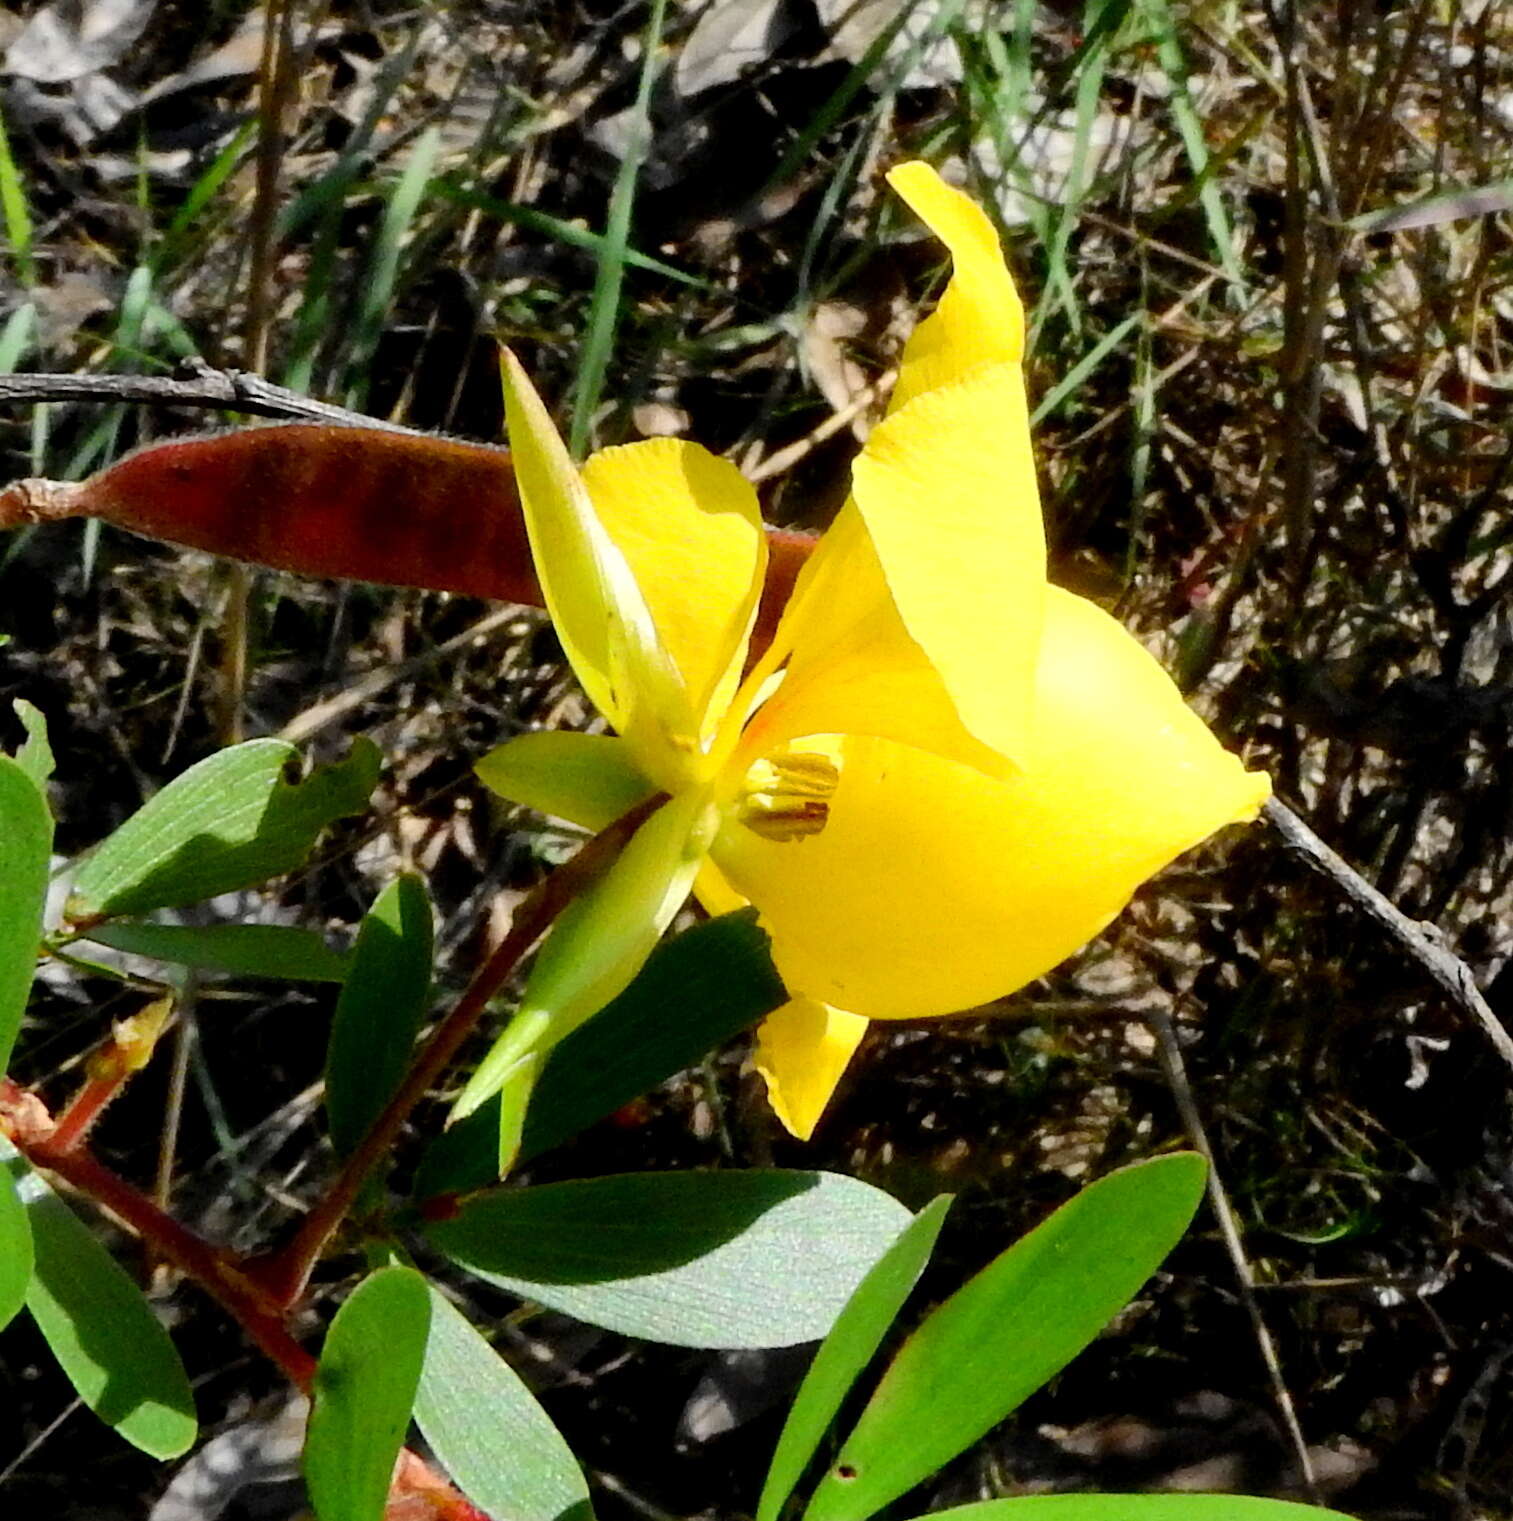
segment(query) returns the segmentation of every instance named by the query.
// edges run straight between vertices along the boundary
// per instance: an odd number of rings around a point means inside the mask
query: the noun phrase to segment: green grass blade
[[[31,348],[36,331],[36,307],[29,300],[20,306],[9,316],[0,332],[0,373],[6,374],[13,373],[24,360]]]
[[[502,200],[444,174],[433,182],[432,190],[437,196],[495,219],[602,258],[605,250],[605,235],[529,207]],[[713,282],[638,251],[627,245],[621,254],[626,266],[648,272],[698,291],[712,293],[719,289]]]
[[[0,111],[0,216],[3,220],[7,243],[18,279],[28,289],[35,284],[37,276],[33,248],[33,225],[25,191],[11,148],[3,114]]]
[[[235,170],[256,136],[257,124],[249,119],[231,138],[195,183],[165,230],[153,256],[153,267],[160,272],[175,257],[182,244],[194,229],[211,201]]]
[[[1072,156],[1058,205],[1052,219],[1052,229],[1046,256],[1049,273],[1048,287],[1056,294],[1057,301],[1044,300],[1035,313],[1028,345],[1033,349],[1045,322],[1058,306],[1064,309],[1072,335],[1079,335],[1082,327],[1081,304],[1069,263],[1070,246],[1084,200],[1089,190],[1088,157],[1098,116],[1111,39],[1128,9],[1128,0],[1087,0],[1084,12],[1084,37],[1075,60],[1075,120]]]
[[[1191,96],[1186,61],[1168,0],[1137,0],[1137,5],[1155,37],[1157,58],[1170,86],[1170,108],[1195,179],[1217,260],[1231,284],[1242,293],[1247,286],[1236,251],[1236,240],[1219,188],[1212,175],[1209,151],[1200,120]]]
[[[1137,311],[1126,318],[1107,334],[1060,378],[1058,383],[1045,395],[1034,409],[1031,419],[1032,426],[1054,413],[1066,399],[1075,393],[1089,375],[1112,353],[1117,352],[1129,333],[1145,321],[1144,311]]]
[[[375,354],[394,297],[400,266],[400,257],[431,178],[440,145],[440,134],[432,127],[421,134],[392,193],[379,228],[363,281],[348,367],[354,378],[346,388],[346,406],[361,411],[368,392],[367,370]]]
[[[587,449],[594,416],[599,404],[618,323],[630,224],[640,170],[650,144],[650,97],[662,63],[661,38],[667,0],[654,0],[643,39],[643,58],[626,150],[612,191],[584,340],[571,417],[569,447],[575,458],[582,458]]]

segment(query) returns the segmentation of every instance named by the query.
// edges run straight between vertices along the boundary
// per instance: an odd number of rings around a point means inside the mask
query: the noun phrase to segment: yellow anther
[[[839,769],[828,756],[814,752],[794,751],[760,759],[747,770],[735,813],[740,822],[763,838],[779,842],[790,842],[819,834],[828,820],[830,799],[839,781]]]

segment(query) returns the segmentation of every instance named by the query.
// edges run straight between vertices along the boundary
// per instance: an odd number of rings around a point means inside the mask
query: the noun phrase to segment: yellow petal
[[[695,880],[694,893],[700,904],[712,918],[750,906],[748,901],[734,890],[711,860],[706,859],[702,864]]]
[[[604,875],[560,916],[546,938],[529,973],[516,1017],[465,1087],[451,1111],[455,1119],[470,1113],[497,1092],[523,1059],[544,1053],[612,1000],[633,980],[663,932],[686,900],[705,852],[708,804],[699,795],[691,794],[670,800],[645,821]]]
[[[906,344],[890,406],[895,411],[922,393],[963,376],[985,362],[1021,361],[1024,348],[1024,313],[1019,297],[1005,263],[998,237],[989,218],[967,195],[945,184],[931,166],[915,160],[893,169],[888,176],[889,184],[948,247],[953,259],[953,275],[933,314],[918,325]]]
[[[766,563],[765,539],[756,492],[733,465],[691,442],[661,438],[603,451],[587,461],[582,474],[598,519],[631,567],[664,648],[679,671],[703,740],[726,708],[739,678],[747,639],[762,588]]]
[[[840,732],[889,738],[952,757],[996,775],[1009,771],[1012,763],[968,732],[940,676],[921,647],[905,631],[875,551],[853,502],[845,505],[801,575],[788,612],[762,666],[792,652],[780,685],[745,727],[732,766],[732,774],[742,773],[751,761],[796,737],[821,732]]]
[[[780,1122],[799,1139],[808,1140],[866,1031],[867,1019],[806,997],[794,997],[767,1017],[759,1030],[754,1062],[766,1083],[771,1104]]]
[[[733,887],[755,903],[772,935],[775,962],[786,982],[830,1003],[873,1017],[918,1017],[951,1013],[1008,993],[1052,968],[1110,922],[1145,878],[1226,823],[1252,818],[1269,792],[1269,783],[1222,749],[1139,642],[1092,604],[1052,587],[1041,645],[1030,765],[1004,782],[944,759],[884,741],[848,738],[841,745],[841,776],[822,832],[787,844],[763,840],[734,821],[723,826],[712,853]]]
[[[608,826],[657,790],[639,770],[624,740],[612,736],[553,731],[524,733],[489,752],[474,767],[485,786],[506,800],[579,825],[596,832]]]
[[[595,514],[594,504],[523,367],[504,349],[502,359],[507,428],[526,526],[546,605],[571,664],[595,706],[625,735],[691,731],[691,708],[674,663],[661,646],[655,624],[627,560]]]
[[[937,671],[965,727],[984,744],[1016,763],[1024,758],[1045,592],[1044,534],[1023,384],[1017,365],[995,365],[965,380],[926,394],[894,413],[874,431],[853,470],[853,493],[904,627]]]
[[[1022,387],[1017,369],[1000,364],[918,399],[877,428],[854,469],[854,492],[802,574],[773,646],[774,659],[791,650],[784,684],[756,718],[744,748],[761,750],[809,732],[842,732],[894,739],[1003,776],[1025,759],[1044,594],[1044,540]]]

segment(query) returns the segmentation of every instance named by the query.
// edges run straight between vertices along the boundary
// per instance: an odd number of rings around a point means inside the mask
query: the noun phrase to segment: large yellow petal
[[[854,493],[805,569],[774,641],[774,656],[791,651],[784,684],[755,721],[756,744],[822,730],[892,738],[1002,775],[1025,759],[1044,594],[1044,540],[1022,383],[1016,366],[995,365],[919,398],[878,427],[854,468]]]
[[[1013,763],[968,731],[940,674],[903,624],[878,557],[854,503],[845,505],[804,570],[767,658],[775,661],[792,651],[783,681],[745,727],[731,772],[737,776],[752,760],[799,736],[826,731],[887,738],[951,757],[995,775],[1007,774]]]
[[[769,1015],[760,1026],[754,1062],[766,1083],[772,1108],[783,1125],[799,1139],[808,1140],[866,1031],[867,1019],[805,997],[794,997]]]
[[[914,397],[961,377],[985,362],[1021,361],[1024,348],[1024,313],[996,233],[987,215],[965,194],[945,184],[931,166],[917,160],[895,167],[888,175],[889,184],[948,247],[953,259],[953,275],[933,314],[918,325],[906,344],[890,406],[898,411]]]
[[[507,800],[597,832],[652,795],[656,788],[639,770],[626,742],[618,737],[563,731],[535,731],[520,735],[489,752],[475,766],[476,773],[489,789]]]
[[[602,451],[587,462],[582,474],[598,518],[631,567],[663,646],[678,668],[695,716],[698,738],[707,740],[739,681],[747,639],[761,593],[766,565],[765,539],[756,492],[733,465],[696,444],[668,437]]]
[[[853,492],[903,624],[940,676],[964,725],[981,742],[1017,763],[1025,752],[1045,594],[1045,541],[1022,377],[1016,365],[993,365],[966,379],[921,396],[885,420],[873,433],[853,470]]]
[[[844,739],[840,780],[821,833],[784,844],[762,839],[732,819],[722,828],[712,854],[732,885],[756,904],[773,936],[774,958],[787,984],[823,1001],[873,1017],[919,1017],[951,1013],[1008,993],[1054,966],[1105,926],[1149,875],[1224,824],[1254,817],[1270,785],[1221,748],[1148,653],[1112,619],[1087,601],[1051,588],[1041,646],[1031,761],[1025,772],[1003,781],[933,755],[875,739]]]
[[[595,706],[624,734],[643,744],[660,761],[658,735],[692,733],[692,707],[675,664],[661,644],[655,623],[627,559],[596,515],[594,504],[534,387],[514,356],[505,349],[502,359],[507,428],[526,526],[546,605],[570,662]]]

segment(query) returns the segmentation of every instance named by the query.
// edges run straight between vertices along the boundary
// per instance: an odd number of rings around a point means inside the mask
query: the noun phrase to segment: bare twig
[[[897,369],[891,369],[860,390],[851,400],[802,438],[784,448],[775,451],[762,460],[743,467],[743,472],[751,483],[757,484],[787,471],[840,431],[891,389],[897,378]]]
[[[1308,1447],[1284,1376],[1276,1346],[1260,1310],[1253,1271],[1246,1254],[1237,1221],[1218,1171],[1215,1157],[1186,1074],[1180,1047],[1171,1018],[1163,1011],[1147,1011],[1144,1016],[1157,1040],[1160,1057],[1181,1119],[1192,1145],[1207,1161],[1207,1194],[1222,1236],[1270,1383],[1278,1410],[1289,1437],[1305,1488],[1314,1503],[1321,1503]]]
[[[266,373],[274,309],[273,272],[276,249],[275,231],[280,173],[288,135],[286,128],[294,93],[293,42],[294,0],[275,0],[265,11],[262,54],[259,71],[259,103],[255,194],[249,222],[250,251],[244,346],[245,363],[255,373]],[[249,564],[233,560],[224,565],[226,596],[221,619],[218,686],[216,692],[216,728],[222,745],[237,744],[244,736],[243,714],[248,674],[251,605],[256,573]]]
[[[1409,918],[1325,843],[1298,815],[1274,796],[1265,805],[1265,814],[1287,845],[1327,878],[1354,904],[1397,940],[1432,978],[1478,1024],[1504,1062],[1513,1070],[1513,1039],[1481,992],[1469,967],[1446,946],[1437,927]]]
[[[308,707],[284,725],[277,736],[291,743],[301,743],[394,684],[417,675],[450,656],[479,643],[521,616],[518,607],[506,605],[488,613],[451,638],[407,660],[383,666],[350,683],[339,692]]]
[[[0,375],[0,405],[57,402],[126,402],[225,409],[267,418],[360,427],[391,432],[415,433],[410,429],[299,394],[244,371],[219,369],[192,363],[178,376],[101,375],[52,373]]]

